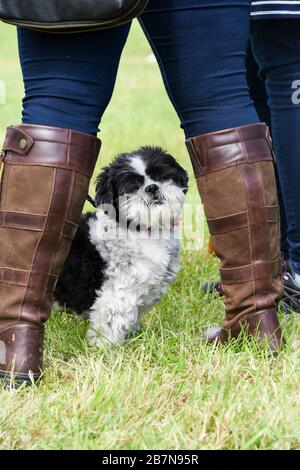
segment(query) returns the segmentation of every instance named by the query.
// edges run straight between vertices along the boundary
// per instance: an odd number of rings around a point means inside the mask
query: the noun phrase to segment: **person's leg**
[[[169,95],[177,111],[187,138],[187,142],[216,253],[221,260],[221,276],[225,294],[226,320],[224,326],[213,333],[211,339],[225,342],[230,335],[236,337],[241,331],[241,325],[245,324],[250,334],[258,332],[260,341],[267,338],[270,349],[277,349],[282,340],[275,307],[275,299],[281,292],[282,287],[280,274],[278,204],[270,139],[265,125],[261,124],[250,97],[246,78],[245,57],[248,40],[250,16],[250,1],[215,1],[209,4],[204,0],[164,1],[152,0],[140,20],[159,61]]]
[[[256,123],[259,120],[249,95],[245,69],[245,61],[250,1],[243,0],[241,7],[234,6],[237,2],[212,1],[208,8],[206,0],[167,0],[163,2],[151,0],[140,21],[158,59],[169,96],[178,114],[187,139],[197,135],[233,127]],[[224,3],[230,5],[234,5],[223,7]]]
[[[271,111],[268,105],[268,96],[267,94],[264,80],[259,75],[259,68],[257,63],[254,58],[251,43],[249,42],[247,47],[246,64],[247,79],[250,95],[261,122],[265,122],[269,127],[269,128],[272,135],[271,120]],[[287,232],[286,215],[284,207],[282,195],[278,173],[276,164],[275,166],[275,170],[281,217],[281,252],[284,259],[286,260],[288,255]],[[220,281],[207,281],[201,288],[205,294],[210,294],[215,293],[220,296],[224,295],[223,289]],[[213,246],[211,251],[214,252]]]
[[[253,101],[256,110],[261,122],[265,122],[269,127],[272,136],[271,110],[268,104],[268,97],[264,80],[259,75],[259,67],[254,58],[251,44],[249,43],[248,45],[246,61],[247,79],[249,87],[250,96]],[[277,165],[275,165],[275,170],[278,193],[281,221],[281,253],[285,260],[288,256],[287,223],[286,215],[280,182]],[[277,154],[276,141],[275,143],[275,154]]]
[[[300,151],[300,141],[298,133],[298,125],[300,121],[300,106],[291,98],[294,92],[293,83],[299,81],[300,59],[300,21],[296,19],[284,19],[280,20],[274,20],[254,21],[251,27],[251,37],[253,52],[258,63],[260,76],[264,79],[269,98],[268,103],[271,110],[272,128],[272,135],[276,151],[280,182],[287,218],[288,258],[295,273],[295,280],[299,279],[298,287],[300,287],[300,215],[299,211],[300,199],[299,179],[300,175],[299,157]]]
[[[97,134],[100,120],[110,100],[114,87],[121,54],[129,32],[130,24],[113,29],[77,34],[53,34],[41,33],[23,29],[18,30],[20,57],[25,87],[25,97],[23,101],[23,124],[35,124],[66,128],[95,135]]]
[[[249,41],[247,49],[246,62],[247,81],[249,88],[249,93],[261,122],[265,122],[271,130],[271,113],[270,109],[268,105],[268,97],[264,81],[259,75],[259,68],[257,63],[254,58],[251,44]]]
[[[77,229],[100,147],[100,141],[95,137],[100,119],[111,97],[120,57],[130,26],[127,25],[110,31],[70,35],[53,35],[25,30],[19,30],[20,55],[25,85],[23,124],[8,128],[1,159],[3,166],[0,205],[1,216],[0,237],[1,241],[0,260],[1,275],[0,286],[0,377],[11,383],[11,373],[17,383],[30,382],[32,377],[36,379],[41,375],[44,324],[51,312],[53,291]]]

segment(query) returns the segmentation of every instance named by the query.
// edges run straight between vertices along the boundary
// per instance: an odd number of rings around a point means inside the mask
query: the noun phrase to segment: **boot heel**
[[[5,386],[18,387],[24,383],[31,384],[39,379],[41,375],[43,360],[43,350],[44,328],[42,324],[38,325],[22,322],[7,322],[1,324],[0,335],[0,381],[4,381]]]

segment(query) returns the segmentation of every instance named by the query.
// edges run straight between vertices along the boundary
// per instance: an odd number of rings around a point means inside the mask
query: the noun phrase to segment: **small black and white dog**
[[[58,282],[54,299],[62,306],[90,319],[90,328],[88,332],[89,344],[99,346],[107,343],[121,344],[131,331],[138,331],[143,314],[157,303],[175,279],[179,269],[179,239],[176,235],[181,227],[181,215],[188,184],[188,177],[186,172],[173,157],[159,148],[151,147],[144,147],[134,152],[122,154],[103,170],[97,179],[95,202],[97,211],[82,216],[80,226]]]

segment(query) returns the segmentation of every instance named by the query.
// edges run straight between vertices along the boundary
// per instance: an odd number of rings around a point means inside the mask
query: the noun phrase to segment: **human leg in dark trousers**
[[[280,347],[281,333],[275,310],[275,299],[281,289],[279,269],[278,205],[269,136],[266,126],[261,124],[249,95],[244,64],[248,37],[250,1],[212,1],[208,7],[205,0],[151,0],[141,19],[142,26],[158,58],[169,95],[177,111],[185,132],[206,213],[222,265],[221,272],[225,289],[226,322],[214,338],[222,341],[239,334],[244,324],[251,335],[257,333],[261,343],[266,339],[272,349]],[[2,185],[1,208],[6,220],[13,213],[12,227],[0,226],[5,246],[9,246],[6,230],[15,230],[15,249],[13,257],[1,249],[1,266],[9,269],[1,279],[0,340],[9,354],[4,354],[1,363],[2,375],[14,370],[28,378],[30,370],[38,374],[41,368],[42,326],[49,315],[51,294],[76,227],[87,188],[88,179],[79,182],[78,173],[89,179],[100,144],[95,139],[99,123],[112,94],[121,53],[129,31],[129,24],[110,31],[99,31],[78,35],[53,35],[19,29],[20,54],[25,86],[23,126],[9,129],[4,149],[4,172],[7,183]],[[22,204],[30,190],[24,185],[21,201],[14,202],[13,183],[17,178],[18,165],[26,165],[26,170],[39,173],[40,167],[48,169],[37,177],[45,191],[43,207],[35,207],[36,201],[29,198],[25,208]],[[28,264],[20,263],[24,226],[28,232]],[[63,174],[66,170],[70,179],[67,195],[59,196],[65,189]],[[24,290],[26,301],[24,309],[21,297],[14,294],[19,288]],[[71,201],[74,191],[77,195],[74,211]],[[15,212],[26,216],[17,221]],[[48,201],[51,212],[44,212]],[[61,208],[62,200],[71,202]],[[58,190],[58,197],[50,188]],[[6,296],[8,289],[13,295]],[[29,333],[34,328],[36,335]],[[27,159],[20,159],[26,153]]]
[[[300,114],[300,110],[298,85],[300,65],[299,54],[300,50],[299,43],[300,36],[299,32],[300,18],[281,18],[271,19],[252,21],[251,30],[251,43],[254,57],[258,65],[258,73],[265,85],[272,126],[272,136],[277,158],[277,166],[282,198],[281,204],[284,209],[285,220],[282,213],[282,248],[287,264],[286,273],[284,277],[285,287],[284,306],[292,307],[295,311],[300,311],[300,218],[299,214],[300,192],[298,183],[300,175],[298,160],[300,149],[300,142],[298,134]]]

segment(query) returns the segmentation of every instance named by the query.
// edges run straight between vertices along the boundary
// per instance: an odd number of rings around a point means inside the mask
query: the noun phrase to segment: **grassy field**
[[[300,411],[299,400],[300,378],[300,316],[294,315],[281,319],[289,344],[276,361],[245,340],[239,350],[233,343],[225,348],[214,348],[204,343],[203,334],[207,326],[221,321],[223,314],[219,299],[203,295],[199,288],[204,279],[217,277],[217,261],[207,255],[205,246],[201,252],[182,252],[182,272],[176,283],[158,306],[147,315],[142,332],[127,343],[125,347],[106,354],[88,348],[85,341],[86,322],[58,312],[53,315],[47,326],[46,367],[44,379],[40,385],[17,391],[0,391],[0,449],[252,449],[300,449]],[[156,64],[147,61],[150,51],[137,25],[135,24],[125,51],[113,100],[101,124],[103,144],[102,156],[97,170],[119,152],[136,148],[142,144],[160,144],[173,153],[192,175],[188,201],[197,201],[197,193],[178,120],[166,97]],[[3,25],[0,28],[0,79],[7,85],[7,104],[0,107],[0,133],[3,138],[6,124],[20,121],[20,102],[23,90],[17,62],[17,49],[14,29]]]

